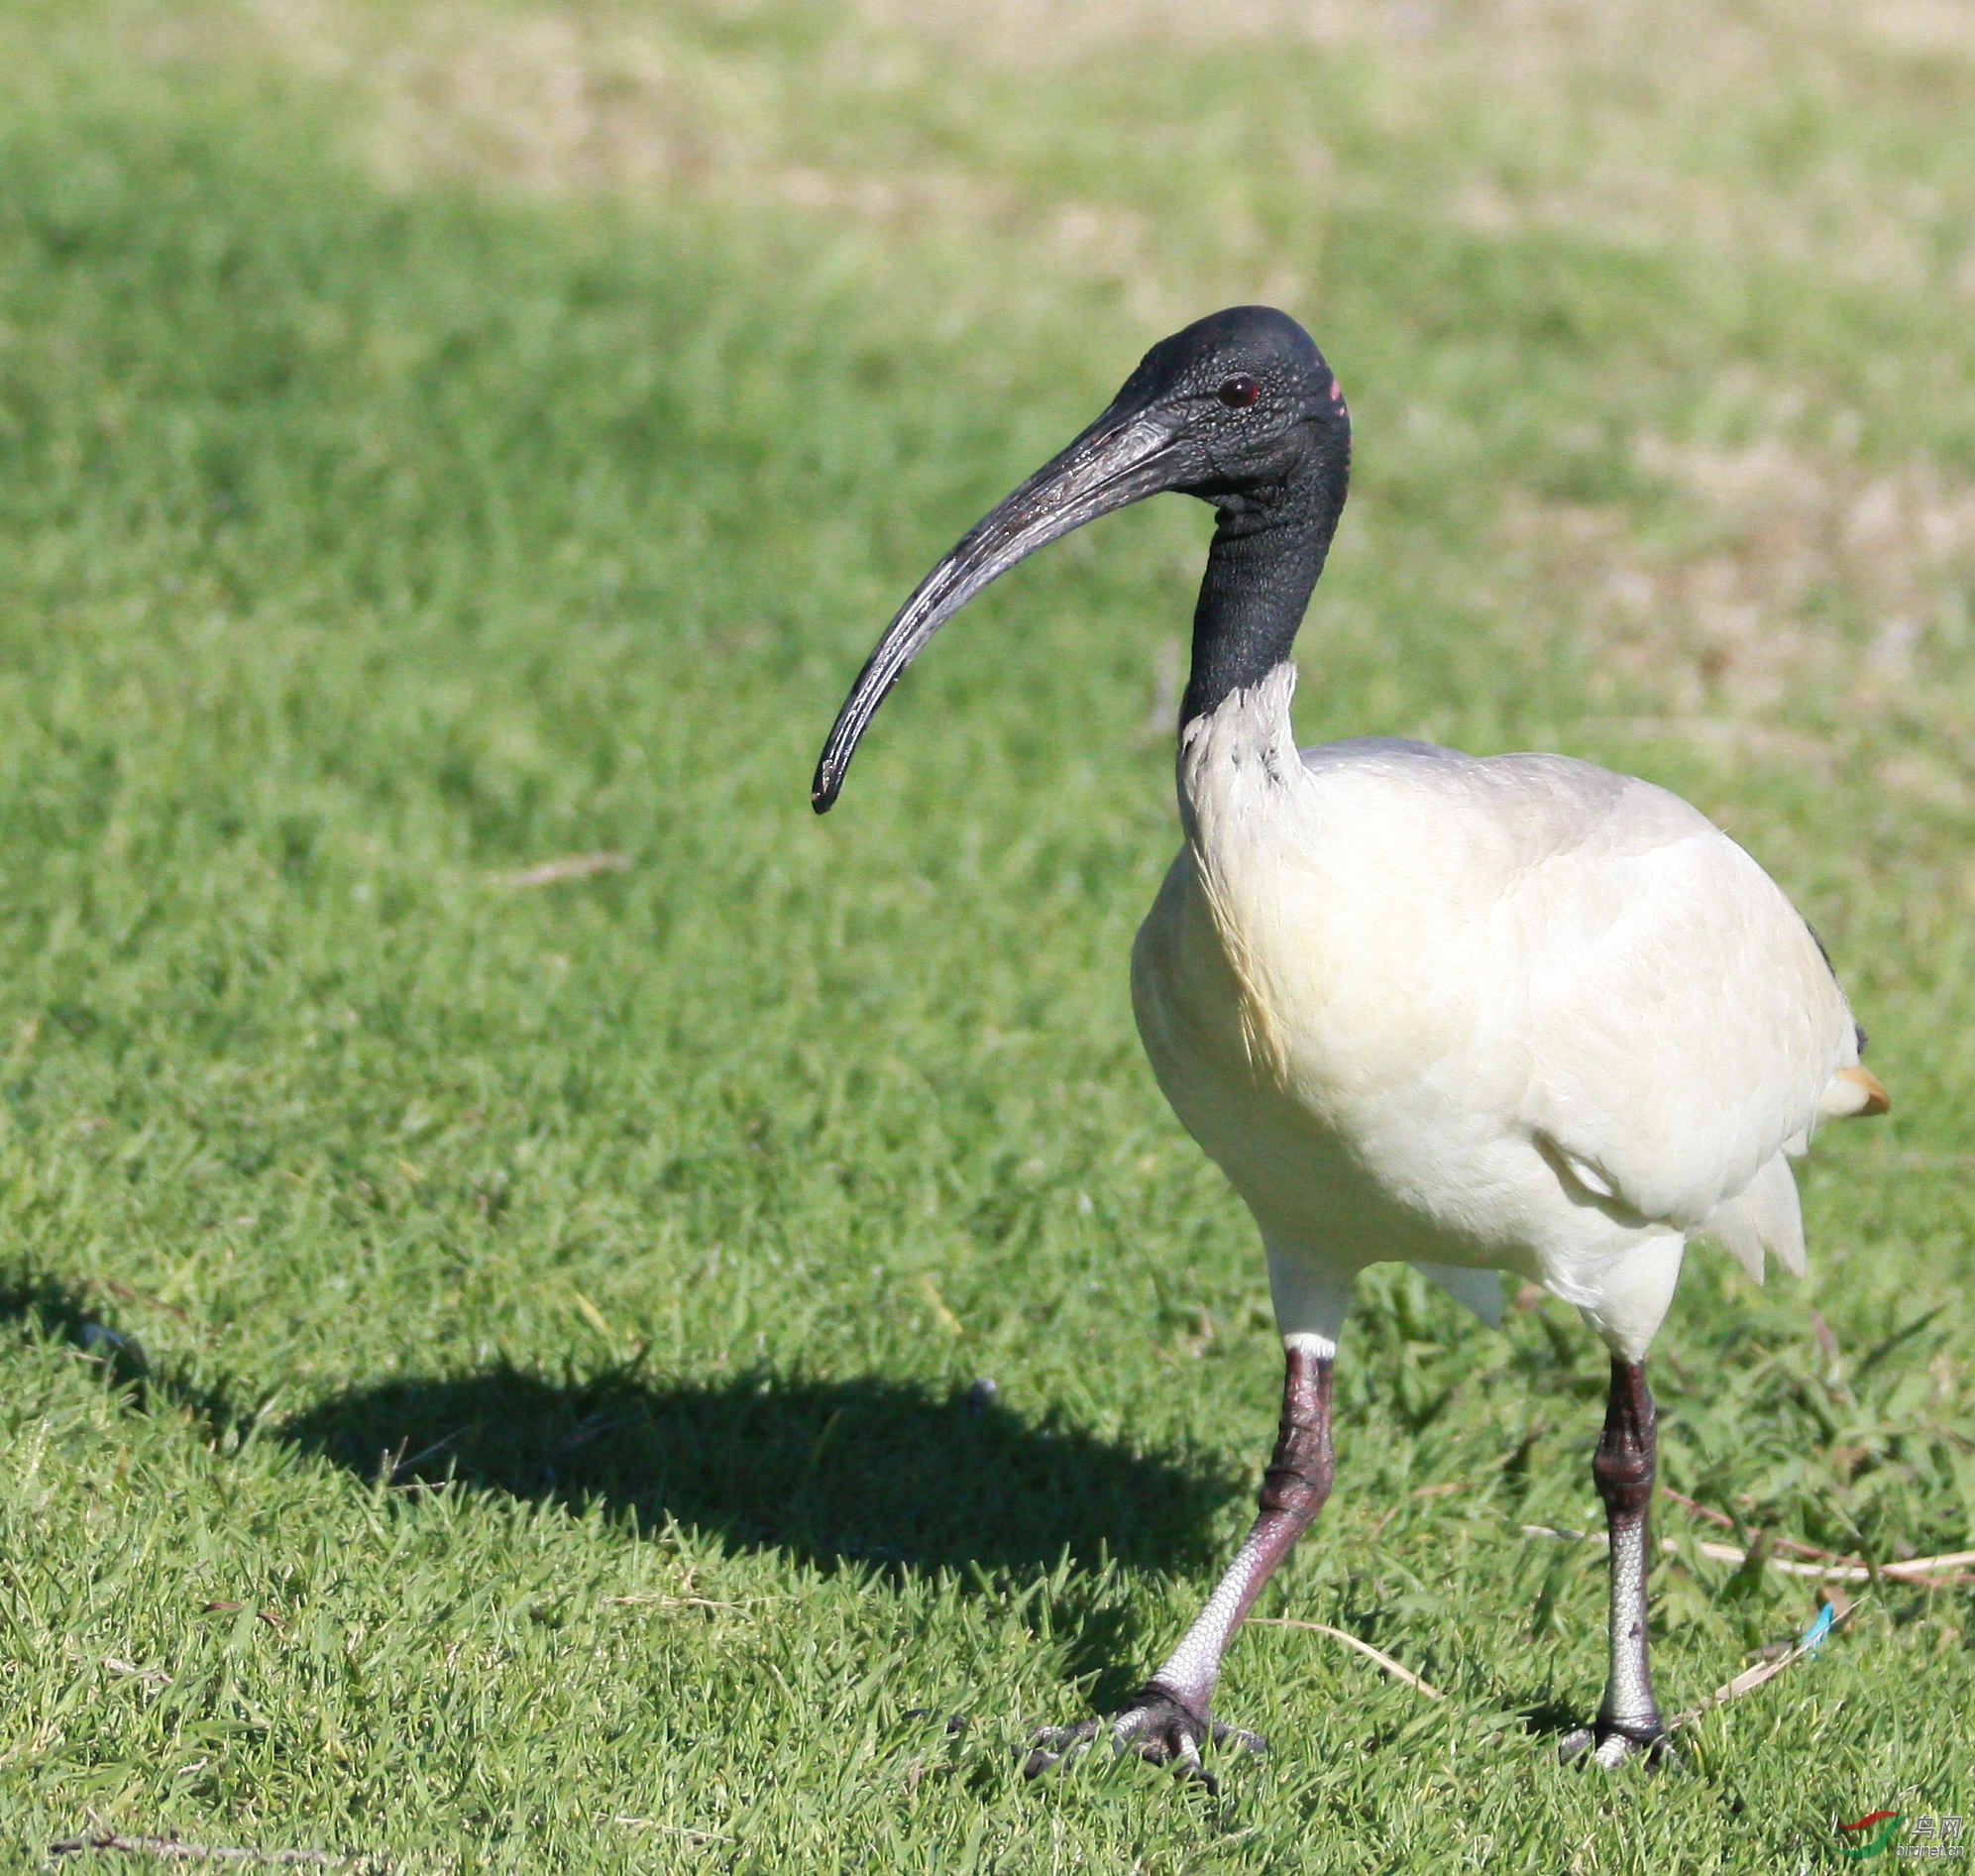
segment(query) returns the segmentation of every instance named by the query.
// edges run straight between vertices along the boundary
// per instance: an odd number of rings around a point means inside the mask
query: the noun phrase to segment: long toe
[[[1595,1735],[1591,1727],[1582,1726],[1565,1733],[1558,1742],[1558,1755],[1560,1760],[1567,1764],[1577,1762],[1592,1751],[1596,1743]]]
[[[1035,1779],[1053,1769],[1088,1746],[1103,1722],[1094,1717],[1076,1726],[1040,1728],[1033,1734],[1023,1765],[1023,1776],[1027,1779]]]

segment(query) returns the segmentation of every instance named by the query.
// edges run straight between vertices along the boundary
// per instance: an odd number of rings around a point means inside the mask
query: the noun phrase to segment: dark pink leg
[[[1613,1358],[1604,1428],[1592,1461],[1593,1478],[1606,1510],[1609,1541],[1609,1667],[1606,1693],[1592,1726],[1575,1731],[1564,1739],[1561,1751],[1570,1758],[1591,1751],[1600,1763],[1613,1767],[1638,1748],[1659,1748],[1666,1731],[1652,1690],[1649,1660],[1647,1580],[1651,1557],[1649,1513],[1656,1473],[1656,1409],[1646,1382],[1643,1363],[1625,1363]]]
[[[1117,1749],[1133,1749],[1154,1763],[1172,1764],[1213,1789],[1216,1782],[1199,1766],[1202,1741],[1235,1741],[1261,1751],[1262,1739],[1212,1720],[1210,1704],[1226,1649],[1267,1579],[1325,1502],[1335,1475],[1331,1431],[1332,1358],[1293,1345],[1287,1349],[1282,1411],[1274,1451],[1260,1497],[1261,1514],[1204,1608],[1165,1662],[1109,1725]],[[1065,1750],[1095,1736],[1102,1722],[1091,1720],[1078,1727],[1050,1729],[1039,1735],[1024,1769],[1031,1778],[1058,1763]]]

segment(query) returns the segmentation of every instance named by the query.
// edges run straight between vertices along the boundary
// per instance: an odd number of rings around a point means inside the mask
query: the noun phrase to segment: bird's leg
[[[1574,1758],[1590,1750],[1602,1765],[1615,1766],[1636,1749],[1659,1750],[1666,1732],[1652,1691],[1649,1661],[1647,1578],[1651,1557],[1649,1511],[1656,1472],[1656,1414],[1642,1364],[1613,1358],[1604,1427],[1592,1461],[1593,1478],[1606,1510],[1609,1541],[1609,1672],[1605,1696],[1592,1726],[1576,1730],[1562,1742],[1563,1755]]]
[[[1134,1750],[1152,1763],[1169,1764],[1213,1790],[1217,1783],[1200,1767],[1200,1744],[1234,1742],[1256,1752],[1266,1748],[1262,1737],[1214,1721],[1208,1710],[1228,1644],[1268,1578],[1326,1501],[1334,1476],[1331,1418],[1333,1357],[1300,1344],[1287,1346],[1282,1409],[1275,1446],[1260,1496],[1261,1511],[1236,1557],[1195,1621],[1155,1674],[1107,1724],[1116,1750]],[[1074,1728],[1050,1728],[1039,1734],[1024,1767],[1031,1778],[1054,1766],[1071,1749],[1095,1737],[1106,1723],[1094,1719]]]

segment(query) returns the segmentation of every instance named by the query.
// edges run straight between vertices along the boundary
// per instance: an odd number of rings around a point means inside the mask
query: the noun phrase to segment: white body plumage
[[[1818,1116],[1860,1112],[1884,1097],[1858,1062],[1858,1035],[1843,993],[1802,917],[1751,858],[1694,808],[1656,786],[1558,755],[1470,757],[1422,743],[1366,738],[1297,751],[1288,715],[1296,674],[1287,662],[1185,728],[1177,761],[1185,842],[1138,936],[1132,970],[1138,1024],[1163,1092],[1254,1212],[1267,1247],[1279,1325],[1286,1338],[1334,1347],[1358,1269],[1389,1259],[1416,1263],[1483,1315],[1499,1314],[1499,1271],[1531,1279],[1578,1306],[1621,1359],[1640,1360],[1666,1312],[1689,1238],[1714,1236],[1760,1280],[1765,1250],[1801,1270],[1804,1243],[1788,1154],[1802,1151]]]

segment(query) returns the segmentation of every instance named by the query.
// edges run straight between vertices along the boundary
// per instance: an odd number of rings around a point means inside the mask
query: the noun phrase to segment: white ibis
[[[1501,1272],[1534,1282],[1578,1308],[1611,1355],[1606,1416],[1591,1468],[1609,1529],[1609,1676],[1602,1706],[1563,1748],[1611,1766],[1665,1738],[1649,1673],[1646,1587],[1656,1417],[1643,1367],[1693,1238],[1717,1240],[1760,1281],[1766,1252],[1801,1272],[1805,1243],[1790,1159],[1820,1120],[1885,1111],[1887,1093],[1858,1059],[1863,1040],[1817,938],[1756,862],[1694,808],[1657,786],[1559,755],[1473,757],[1420,742],[1366,737],[1298,751],[1291,732],[1292,644],[1347,497],[1351,420],[1338,383],[1309,335],[1278,310],[1244,306],[1209,316],[1152,348],[1099,418],[981,520],[929,575],[881,636],[836,718],[814,778],[814,808],[831,807],[861,733],[901,673],[946,618],[1022,558],[1093,518],[1165,490],[1200,497],[1219,511],[1198,600],[1176,752],[1182,845],[1136,939],[1132,978],[1138,1026],[1160,1085],[1185,1127],[1231,1179],[1261,1228],[1287,1366],[1279,1431],[1253,1529],[1190,1630],[1108,1727],[1115,1744],[1203,1779],[1202,1743],[1262,1744],[1209,1711],[1225,1649],[1272,1570],[1321,1508],[1333,1481],[1330,1382],[1357,1273],[1382,1260],[1413,1263],[1486,1317],[1499,1319]],[[1039,1734],[1032,1775],[1100,1729],[1095,1720]]]

